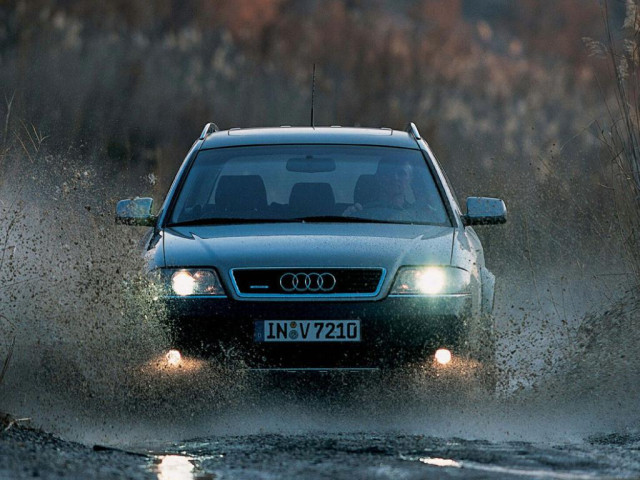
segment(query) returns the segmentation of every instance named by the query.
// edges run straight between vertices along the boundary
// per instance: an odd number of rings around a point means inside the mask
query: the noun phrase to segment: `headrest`
[[[267,206],[266,188],[262,179],[259,175],[230,175],[220,177],[215,194],[215,200],[216,206],[226,211],[239,212],[253,212],[265,210]]]
[[[330,215],[334,213],[335,205],[335,198],[333,190],[329,183],[296,183],[292,188],[289,201],[289,206],[292,211],[306,216],[323,215]]]

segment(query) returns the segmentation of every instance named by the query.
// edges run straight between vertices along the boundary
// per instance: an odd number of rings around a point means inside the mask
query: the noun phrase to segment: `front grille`
[[[232,269],[231,274],[236,292],[241,296],[261,297],[266,296],[306,296],[339,297],[374,296],[378,294],[385,274],[384,268],[267,268],[245,269]]]

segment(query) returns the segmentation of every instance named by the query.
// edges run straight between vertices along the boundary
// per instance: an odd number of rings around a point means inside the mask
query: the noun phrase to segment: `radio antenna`
[[[315,72],[316,66],[314,62],[313,66],[312,81],[311,103],[311,116],[310,121],[311,127],[314,127],[314,104],[315,82]]]

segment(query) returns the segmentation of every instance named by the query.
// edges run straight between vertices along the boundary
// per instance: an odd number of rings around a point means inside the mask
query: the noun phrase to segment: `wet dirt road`
[[[624,435],[595,436],[578,443],[536,443],[520,441],[494,442],[456,438],[439,438],[420,435],[360,433],[343,434],[313,433],[295,435],[267,434],[232,436],[217,436],[161,445],[151,449],[140,447],[123,450],[99,446],[86,446],[60,440],[48,435],[14,427],[0,436],[0,479],[42,478],[150,479],[167,480],[254,479],[296,478],[325,479],[386,479],[461,478],[474,479],[491,478],[512,479],[525,478],[558,479],[640,478],[640,436]]]
[[[154,458],[148,468],[161,479],[172,478],[178,480],[217,478],[242,479],[301,478],[370,479],[479,478],[541,478],[564,479],[619,478],[640,478],[640,437],[595,437],[579,444],[552,444],[521,442],[497,442],[405,435],[361,433],[354,434],[258,435],[208,438],[173,445]]]

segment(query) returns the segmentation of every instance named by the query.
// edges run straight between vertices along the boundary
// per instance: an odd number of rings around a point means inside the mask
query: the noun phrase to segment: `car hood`
[[[253,267],[382,267],[393,273],[400,265],[421,265],[425,264],[448,265],[451,261],[454,228],[449,227],[418,225],[375,224],[279,223],[275,224],[258,224],[172,227],[163,232],[164,259],[166,267],[215,267],[221,272],[227,272],[232,268]]]

